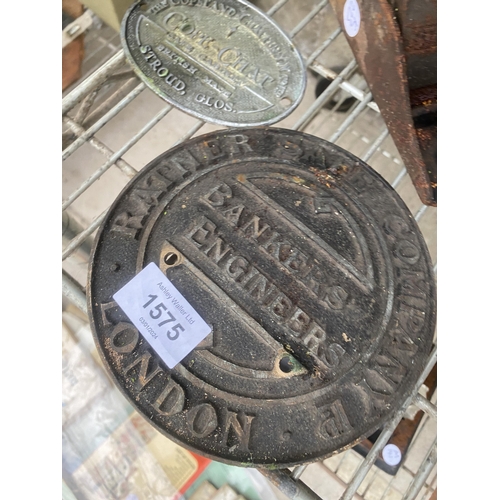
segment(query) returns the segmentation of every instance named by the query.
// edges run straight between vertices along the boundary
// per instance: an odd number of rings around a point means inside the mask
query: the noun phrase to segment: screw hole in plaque
[[[178,261],[179,260],[179,256],[174,252],[168,252],[164,257],[164,261],[166,265],[171,266],[175,265]]]
[[[279,365],[280,370],[285,373],[290,373],[294,368],[294,366],[290,358],[291,357],[285,356],[280,360]]]
[[[289,98],[287,97],[285,97],[280,100],[280,104],[283,108],[287,108],[292,104],[292,100]]]

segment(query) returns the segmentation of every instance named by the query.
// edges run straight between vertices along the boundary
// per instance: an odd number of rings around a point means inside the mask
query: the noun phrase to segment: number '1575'
[[[152,319],[157,320],[161,319],[163,320],[157,323],[158,327],[161,327],[169,323],[172,323],[177,321],[173,314],[172,314],[162,302],[161,302],[150,309],[149,314]],[[178,323],[171,327],[166,333],[167,337],[171,340],[175,340],[179,337],[180,333],[185,330],[181,324],[177,322]],[[143,305],[144,310],[145,309],[154,303],[159,296],[151,294],[147,296],[151,299]],[[167,319],[162,319],[162,315],[165,318]]]

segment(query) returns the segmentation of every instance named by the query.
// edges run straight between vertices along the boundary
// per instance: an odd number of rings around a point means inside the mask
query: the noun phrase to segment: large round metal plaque
[[[88,304],[96,342],[106,367],[126,397],[157,429],[186,448],[219,461],[235,465],[284,467],[320,459],[352,446],[381,427],[406,399],[420,374],[431,348],[435,322],[435,285],[430,259],[421,233],[400,197],[378,174],[356,157],[324,140],[298,132],[271,128],[226,130],[195,138],[159,156],[141,171],[114,202],[95,240],[89,277]],[[150,263],[154,262],[213,331],[174,368],[170,370],[112,297]],[[163,311],[149,311],[153,319]]]
[[[188,113],[207,121],[229,126],[265,125],[279,121],[293,111],[299,103],[305,90],[306,75],[302,59],[290,40],[274,21],[245,0],[226,0],[222,2],[211,0],[144,0],[132,6],[123,18],[121,34],[125,54],[138,76],[156,93],[170,103]]]

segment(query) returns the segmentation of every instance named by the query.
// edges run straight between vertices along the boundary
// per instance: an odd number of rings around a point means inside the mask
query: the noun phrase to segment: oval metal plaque
[[[128,10],[122,22],[121,38],[125,53],[136,73],[153,91],[170,103],[190,114],[207,121],[228,126],[267,125],[281,120],[295,109],[303,96],[306,80],[304,64],[298,52],[284,32],[268,17],[245,0],[156,0],[137,3]]]
[[[216,460],[236,465],[284,467],[317,460],[354,445],[380,428],[402,404],[422,370],[431,347],[435,323],[435,283],[430,259],[421,233],[402,200],[378,174],[356,157],[324,140],[298,132],[269,128],[225,130],[195,138],[159,156],[140,172],[115,201],[96,237],[89,274],[88,305],[96,343],[106,367],[129,401],[161,432],[185,447]],[[152,262],[156,264],[213,331],[173,369],[169,369],[114,301],[112,296]],[[152,319],[162,312],[159,308],[149,311]]]

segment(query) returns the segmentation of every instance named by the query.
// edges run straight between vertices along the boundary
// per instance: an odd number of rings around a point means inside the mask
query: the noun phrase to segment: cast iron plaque
[[[264,128],[217,131],[191,140],[157,157],[136,176],[113,204],[96,237],[89,276],[88,305],[96,343],[106,367],[128,400],[160,431],[183,446],[215,460],[235,465],[283,467],[318,460],[350,447],[379,429],[404,401],[421,372],[431,347],[435,323],[435,283],[428,251],[415,221],[398,195],[376,172],[351,154],[319,138],[290,130]],[[114,301],[112,296],[152,262],[156,264],[213,331],[173,369],[169,369]]]
[[[304,64],[296,48],[275,22],[251,4],[243,0],[155,0],[136,3],[128,10],[122,22],[121,38],[125,53],[136,74],[156,93],[170,103],[188,113],[207,121],[230,126],[267,125],[282,119],[294,110],[303,96],[306,80]]]

